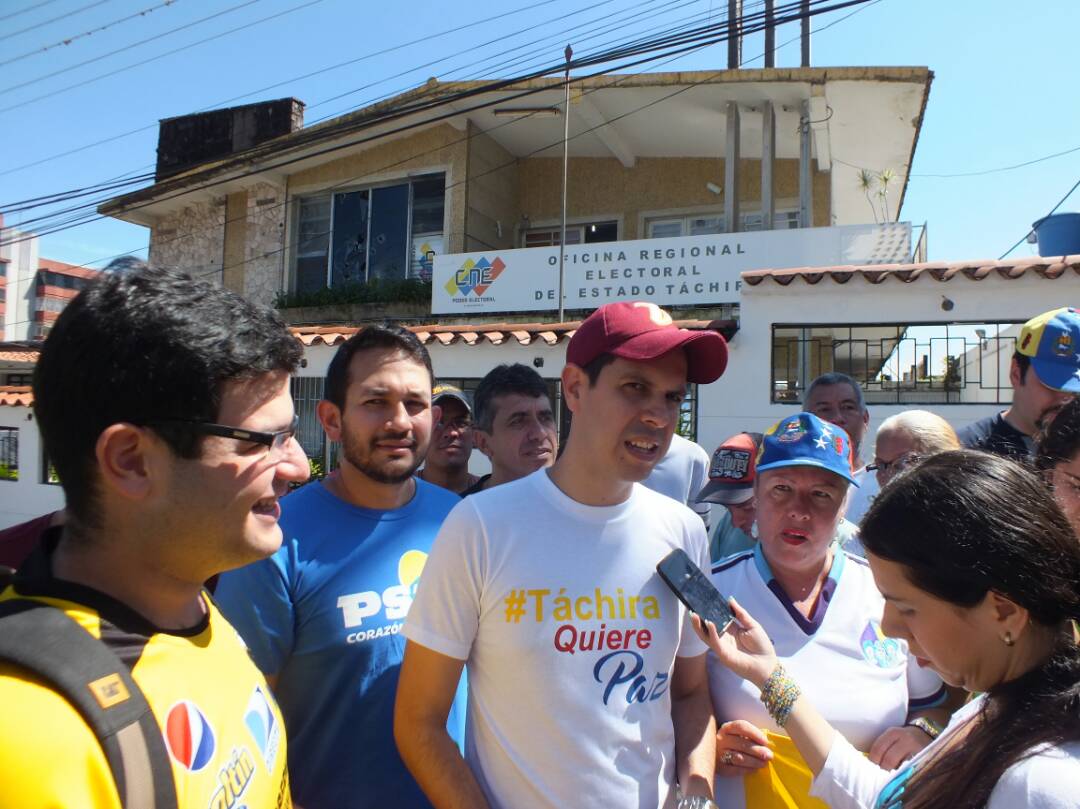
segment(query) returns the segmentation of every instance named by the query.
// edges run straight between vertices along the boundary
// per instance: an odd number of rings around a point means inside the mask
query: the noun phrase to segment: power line
[[[497,15],[472,23],[460,26],[454,29],[437,34],[433,37],[428,37],[421,40],[416,40],[409,42],[403,43],[393,48],[384,50],[382,53],[386,53],[413,45],[421,41],[429,41],[434,38],[440,37],[452,33],[487,22],[507,16],[508,14],[512,14],[538,7],[534,5],[535,6],[527,6]],[[34,202],[42,198],[36,198],[32,200],[23,200],[10,203],[0,206],[0,211],[7,213],[15,212],[13,206],[21,205]],[[253,92],[231,98],[217,103],[213,108],[250,95],[267,90],[288,82],[281,82],[281,83],[262,88]],[[670,0],[659,8],[664,8],[670,6],[693,4],[701,0]],[[570,33],[585,27],[583,26],[573,26],[570,28],[544,38],[545,39],[550,39],[553,37],[560,37],[564,34]],[[489,62],[498,57],[486,57],[486,58],[455,69],[454,72],[462,70],[468,67],[474,66],[485,62]],[[560,15],[550,20],[549,19],[538,25],[542,26],[564,19],[569,16],[580,12],[574,12],[570,15]],[[657,0],[646,0],[643,2],[631,7],[631,9],[637,8],[654,4]],[[645,11],[629,16],[627,20],[643,16],[650,12]],[[320,101],[306,107],[310,110],[317,107],[327,102],[324,101]],[[332,67],[337,67],[352,64],[360,60],[351,60]],[[397,95],[410,88],[403,88],[403,89],[393,91],[389,96]],[[469,50],[481,49],[487,44],[491,44],[488,42],[470,48]],[[549,4],[555,2],[561,2],[561,0],[546,0],[546,2],[539,4],[540,6]],[[365,106],[381,99],[382,97],[363,102],[364,107]],[[614,1],[615,0],[605,0],[605,1],[592,8],[596,8]],[[619,27],[618,23],[607,26],[607,31]],[[153,125],[141,128],[140,130],[133,130],[132,133],[138,131],[153,128]],[[317,120],[308,124],[309,127],[316,123],[327,119],[317,119]],[[587,40],[593,37],[586,37],[583,39],[575,38],[575,41],[589,41]],[[515,62],[505,63],[502,67],[511,67],[517,60]],[[322,71],[316,71],[315,73],[307,74],[307,76],[297,78],[304,78],[308,76],[316,75]],[[404,74],[397,74],[381,81],[388,80]],[[612,19],[610,15],[599,19],[610,20]],[[153,168],[153,164],[143,167],[145,169]],[[55,195],[50,196],[61,197],[61,192],[59,192]],[[444,61],[449,58],[453,58],[453,55],[438,61]],[[590,20],[586,25],[596,22],[596,20]],[[327,117],[336,117],[339,113],[334,113],[333,115]],[[152,175],[152,171],[145,176],[148,178]],[[102,185],[113,182],[111,180],[101,184]],[[76,189],[76,191],[83,191],[87,189]],[[360,59],[369,58],[365,56]],[[58,199],[54,201],[63,201]],[[331,69],[330,67],[323,70]],[[616,14],[616,19],[619,17]],[[41,204],[48,204],[46,203],[38,203]],[[500,39],[506,39],[505,37]],[[92,189],[94,186],[90,186]],[[427,63],[431,64],[435,63]]]
[[[84,196],[113,188],[121,187],[144,181],[153,177],[152,173],[121,180],[117,180],[112,182],[97,184],[91,187],[62,192],[58,194],[47,195],[22,201],[18,203],[0,206],[0,210],[5,214],[17,213],[34,208]]]
[[[165,0],[161,3],[102,25],[90,30],[60,40],[51,44],[22,54],[0,62],[0,67],[50,50],[58,47],[70,45],[74,42],[136,18],[146,16],[154,11],[172,5],[180,0]],[[109,0],[100,0],[96,5]]]
[[[961,178],[987,175],[1015,170],[1043,162],[1080,151],[1080,145],[1065,150],[1016,164],[989,169],[969,172],[940,174],[936,173],[929,173],[909,174],[908,176],[914,178]]]
[[[34,208],[54,205],[67,200],[84,197],[107,188],[118,188],[124,185],[139,182],[138,178],[125,179],[123,183],[117,183],[124,175],[119,178],[114,178],[86,189],[81,189],[9,204],[0,207],[6,213],[20,212]],[[88,212],[96,210],[98,203],[106,201],[113,196],[110,194],[73,207],[51,212],[49,214],[21,221],[19,227],[25,227],[39,222],[52,220],[52,224],[44,227],[53,227],[68,226],[81,222],[81,218],[59,220],[58,217],[66,216],[83,210]],[[686,4],[687,0],[670,0],[666,5]],[[650,5],[656,0],[647,0],[641,5]],[[629,18],[640,16],[649,12],[639,12]],[[148,179],[153,175],[150,173],[142,176]],[[564,19],[565,14],[552,20]],[[691,4],[700,1],[691,0]]]
[[[691,82],[689,86],[681,88],[669,94],[577,134],[571,137],[571,140],[581,137],[603,127],[648,108],[656,105],[670,98],[681,94],[718,76],[723,71],[716,71],[695,82]],[[253,261],[272,257],[282,253],[288,248],[284,243],[282,247],[228,266],[224,266],[203,272],[191,273],[195,277],[203,277],[220,276],[225,270],[245,265]],[[846,20],[869,7],[882,1],[880,0],[870,0],[869,5],[864,5],[848,14],[821,27],[819,31],[826,30]],[[472,179],[498,171],[516,162],[518,158],[514,159],[504,164],[495,166],[470,178],[465,178],[447,186],[448,189]],[[192,236],[204,227],[160,242],[159,246]],[[109,261],[129,255],[133,251],[129,251],[88,262],[97,263]],[[415,159],[418,155],[413,155],[380,168],[376,171],[382,171],[408,161]],[[527,157],[541,152],[560,144],[562,139],[534,150]],[[797,14],[789,18],[782,19],[778,16],[775,23],[776,26],[801,18],[802,14]],[[740,67],[750,64],[763,58],[764,54],[760,54],[752,59],[742,60]],[[867,0],[854,0],[856,1],[841,4],[838,8],[861,5]],[[347,179],[327,190],[332,191],[349,184],[353,180]],[[608,86],[615,86],[629,76],[616,76]],[[778,45],[777,49],[784,47],[800,38],[795,37]],[[764,30],[765,26],[761,26],[753,30],[744,30],[744,33],[754,33]],[[490,132],[509,124],[500,124],[485,130],[484,133]],[[599,87],[584,91],[583,96],[597,91],[603,88]],[[813,13],[815,14],[827,13],[837,8],[827,8]],[[679,59],[675,56],[659,64],[666,64]],[[240,221],[247,219],[246,214],[231,221]],[[21,321],[10,325],[19,325],[33,321]],[[457,142],[468,141],[467,136]],[[429,154],[438,150],[430,150],[425,154]],[[181,270],[196,269],[180,267]],[[87,267],[87,263],[76,266]],[[140,251],[145,248],[139,247],[136,252]],[[813,4],[820,0],[811,0]],[[517,121],[512,121],[508,123],[517,123]],[[791,5],[797,5],[797,1]]]
[[[563,64],[520,76],[461,91],[431,100],[402,105],[358,121],[346,121],[334,127],[327,127],[297,136],[289,147],[295,150],[315,140],[325,140],[334,135],[346,134],[370,128],[378,124],[449,105],[461,100],[507,87],[563,69]],[[616,51],[599,53],[573,61],[572,66],[577,68],[609,62],[617,55],[622,56],[649,52],[664,44],[665,40],[655,39],[637,47],[622,47]],[[466,112],[542,92],[545,88],[541,87],[517,93],[508,99],[485,103],[465,110],[456,110],[436,118],[411,124],[395,131],[405,131]],[[313,155],[304,155],[261,169],[276,168],[385,136],[381,134],[375,137],[331,147]],[[93,221],[96,215],[88,213],[55,224],[39,235],[44,235]],[[676,54],[662,54],[619,66],[623,68],[635,66]],[[248,153],[241,152],[232,157],[230,164],[247,163]],[[691,30],[697,36],[723,26],[711,25]],[[201,186],[198,190],[219,185],[226,180],[216,180]],[[680,37],[668,38],[675,45],[687,40],[685,34]],[[705,42],[686,49],[691,50],[715,43]],[[782,8],[794,8],[800,4],[794,2]],[[856,0],[856,3],[842,3],[838,8],[867,0]],[[605,71],[598,71],[594,76],[602,75]],[[178,193],[188,194],[192,188]],[[815,4],[827,0],[813,0]],[[760,19],[763,15],[751,15]]]
[[[243,0],[245,1],[223,10],[183,25],[124,46],[114,50],[77,63],[11,86],[0,88],[0,95],[4,95],[14,91],[86,66],[118,54],[196,26],[206,22],[231,13],[262,1],[260,0]],[[162,5],[168,5],[175,0],[169,0]]]
[[[585,43],[605,33],[623,28],[630,20],[664,9],[670,10],[680,5],[692,5],[702,0],[671,0],[655,10],[635,13],[622,20],[614,21],[610,15],[592,20],[581,26],[575,26],[546,36],[533,42],[566,41],[563,37],[573,40],[576,44]],[[494,64],[493,70],[504,70],[527,64],[546,64],[546,55],[543,62],[538,62],[532,57],[549,52],[547,47],[539,46],[531,50],[519,53],[512,61]],[[319,101],[306,107],[310,110],[380,84],[384,79]],[[358,105],[352,105],[344,110],[339,109],[312,121],[311,125],[331,120],[356,109]],[[486,57],[451,70],[446,76],[493,61],[493,57]],[[359,104],[360,109],[379,100],[395,97],[410,88],[403,88]],[[491,70],[474,73],[470,76],[456,78],[455,82],[490,77]],[[420,69],[434,65],[451,57],[444,58],[395,75],[388,78],[399,78]],[[581,31],[584,26],[602,20],[605,24],[596,29]],[[650,5],[656,0],[648,0],[632,7],[626,11],[645,5]],[[497,40],[479,45],[480,49]],[[683,20],[703,16],[697,14]],[[610,44],[615,40],[609,40],[602,45]],[[598,8],[600,4],[589,9]]]
[[[1080,179],[1075,183],[1071,188],[1045,216],[1047,217],[1053,215],[1061,206],[1080,186]],[[1006,257],[1014,250],[1027,240],[1030,230],[1011,247],[1000,256],[998,260],[1002,260]]]
[[[135,134],[155,128],[158,124],[154,123],[112,136],[66,151],[8,169],[0,172],[0,176],[41,165],[47,162],[64,157]],[[322,69],[290,78],[256,90],[216,102],[199,111],[206,111],[278,87],[348,66],[369,57],[364,56],[357,59],[350,59]],[[539,3],[534,3],[438,33],[423,40],[429,42],[435,39],[508,16],[561,1],[562,0],[544,0]],[[396,46],[384,52],[388,53],[417,44],[420,40],[414,40]]]
[[[331,146],[316,152],[302,155],[250,170],[240,175],[211,181],[195,188],[188,188],[157,198],[153,202],[159,202],[242,178],[258,172],[274,169],[410,130],[462,114],[543,92],[547,87],[539,87],[519,92],[509,97],[483,103],[465,109],[455,108],[451,112],[403,126],[391,131]],[[384,122],[449,104],[462,99],[489,92],[544,75],[545,71],[537,71],[530,75],[500,81],[456,93],[432,102],[394,109],[391,114],[364,119],[358,123],[346,122],[344,127],[325,128],[302,142],[293,145],[293,151],[315,139],[363,130]],[[616,70],[632,67],[670,57],[676,57],[692,50],[697,50],[727,39],[730,34],[722,34],[675,51],[651,56],[610,68]],[[104,217],[88,213],[70,219],[38,234],[42,236],[79,226]],[[760,22],[764,17],[763,13],[741,17],[739,27],[744,35],[763,30],[766,26]],[[802,11],[783,16],[785,10],[798,8],[801,4],[796,0],[776,10],[775,25],[802,19]],[[610,54],[598,54],[571,62],[572,67],[611,62]],[[811,16],[865,3],[868,0],[849,0],[826,8],[810,10]],[[622,48],[617,51],[623,55],[650,51],[642,48]],[[730,24],[726,23],[694,30],[714,31],[729,28]],[[584,76],[578,80],[592,78],[611,71],[608,69]],[[745,22],[749,19],[757,19],[759,24],[748,29]],[[561,63],[545,72],[561,72],[565,66]],[[152,203],[130,206],[127,211],[135,211]],[[249,162],[242,152],[234,162]],[[811,0],[811,6],[819,5],[828,0]],[[662,98],[680,94],[688,87]],[[28,236],[23,239],[11,240],[7,244],[33,237]],[[677,39],[685,42],[685,36]]]
[[[37,102],[127,71],[178,53],[188,51],[192,48],[250,28],[260,24],[323,2],[323,0],[310,0],[285,10],[259,19],[200,40],[143,60],[79,82],[0,109],[0,113],[22,108]],[[261,0],[248,0],[242,5],[248,5]]]
[[[720,75],[721,71],[716,71],[699,80],[648,103],[571,136],[569,140],[574,140],[637,113],[690,90]],[[268,258],[282,253],[287,249],[288,245],[283,244],[282,247],[257,256],[227,266],[223,263],[220,270],[216,269],[200,274],[196,277],[205,277],[222,274],[225,270],[245,265],[256,260]],[[487,170],[459,180],[446,186],[447,190],[456,186],[501,170],[511,166],[521,158],[515,157],[511,160],[492,167]],[[818,31],[824,31],[846,20],[871,6],[878,4],[881,0],[870,0],[869,4],[855,10],[848,14],[821,27]],[[413,155],[379,168],[376,173],[382,172],[413,160],[422,155]],[[562,140],[560,140],[547,144],[534,150],[524,157],[530,157],[561,144]],[[746,59],[739,63],[740,68],[764,58],[766,54],[762,53],[750,59]],[[800,18],[804,15],[797,14],[792,17],[783,20],[778,15],[775,20],[776,27],[787,22]],[[347,179],[323,191],[334,191],[351,183],[352,179]],[[777,50],[799,40],[798,36],[777,45],[775,49]],[[193,235],[197,231],[193,231],[165,241],[167,243]],[[838,8],[855,5],[861,5],[867,0],[858,0],[854,2],[841,4]],[[607,87],[615,86],[628,76],[617,76]],[[587,90],[582,93],[582,97],[606,88],[598,87]],[[508,124],[503,124],[484,130],[483,135]],[[121,257],[126,254],[119,254],[97,261],[106,261]],[[756,33],[768,27],[763,25],[758,28],[744,33]],[[822,9],[814,14],[827,13],[835,9]],[[659,64],[666,64],[676,60],[677,56]],[[315,235],[321,236],[330,235],[329,231]],[[465,137],[457,142],[467,141],[469,137]],[[776,14],[780,15],[780,9],[776,9]],[[820,0],[811,0],[813,4]],[[181,270],[190,269],[180,267]],[[793,6],[798,4],[792,2]]]
[[[39,9],[56,1],[54,0],[41,0],[43,1],[9,14],[0,17],[0,22],[2,22],[15,17]],[[99,4],[107,0],[99,0]]]
[[[389,132],[329,147],[313,154],[306,154],[269,165],[265,165],[241,175],[213,181],[194,189],[188,188],[176,194],[164,196],[153,201],[158,202],[193,191],[201,190],[218,185],[224,182],[234,181],[250,174],[282,167],[299,161],[308,159],[375,140],[442,120],[456,115],[473,111],[537,93],[544,91],[547,87],[541,87],[520,92],[509,99],[503,98],[474,106],[466,109],[456,109],[448,113],[432,118],[410,124]],[[672,53],[668,52],[616,66],[610,69],[623,69],[669,57],[673,59],[691,50],[697,50],[727,39],[731,34],[724,34],[710,38],[703,42],[691,43]],[[482,93],[490,92],[495,89],[526,80],[537,75],[533,75],[523,78],[517,78],[494,83],[490,85],[463,92],[449,98],[440,100],[437,105],[444,105],[460,97],[466,97]],[[780,25],[800,19],[805,16],[798,12],[786,15],[782,13],[786,9],[794,9],[801,5],[797,0],[776,10],[775,25]],[[868,0],[850,0],[824,8],[812,8],[809,17],[845,8],[864,4]],[[80,225],[101,217],[95,217],[91,215],[85,215],[81,217],[74,217],[69,221],[46,232],[38,235],[46,235]],[[756,15],[745,16],[738,21],[741,30],[744,35],[751,34],[762,30],[766,27],[763,23],[748,27],[745,22],[749,19],[759,19],[764,16]],[[701,80],[631,112],[639,111],[683,92],[706,81],[711,77],[719,75],[718,71]],[[603,54],[587,57],[571,65],[573,66],[595,64],[611,61],[610,56]],[[629,48],[625,47],[616,51],[625,55],[643,52],[640,48]],[[177,236],[159,244],[164,244],[194,235],[195,231]],[[696,30],[725,29],[730,28],[729,22],[722,25],[715,25]],[[578,78],[579,81],[601,75],[610,71],[606,70]],[[853,15],[850,14],[825,26],[820,30],[825,30]],[[685,35],[669,40],[677,44],[686,42],[688,38]],[[364,122],[366,128],[385,121],[383,119]],[[413,113],[415,109],[409,109],[399,114],[395,112],[394,118]],[[560,63],[557,67],[551,68],[548,72],[554,71],[559,72],[565,67]],[[145,203],[141,205],[133,206],[127,210],[136,210],[151,203]],[[816,6],[827,0],[812,0],[812,5]],[[502,124],[484,131],[489,132],[508,124]],[[627,113],[608,122],[611,123],[631,113]],[[612,85],[619,83],[624,77],[615,79]],[[407,160],[415,159],[418,155],[412,155]],[[650,47],[654,49],[657,43],[651,43]],[[341,185],[348,184],[352,180],[346,180]],[[871,5],[875,4],[881,0],[874,0]],[[593,92],[600,88],[596,88],[587,92]],[[101,259],[94,262],[103,261],[108,259]],[[551,145],[542,148],[552,148]],[[20,239],[7,242],[11,243]],[[317,134],[325,135],[325,132]],[[427,107],[432,108],[434,104]]]

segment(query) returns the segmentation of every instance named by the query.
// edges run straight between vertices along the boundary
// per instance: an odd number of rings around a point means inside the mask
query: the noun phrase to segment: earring
[[[1014,646],[1015,642],[1010,632],[1006,631],[1002,639],[1005,645],[1009,647]]]

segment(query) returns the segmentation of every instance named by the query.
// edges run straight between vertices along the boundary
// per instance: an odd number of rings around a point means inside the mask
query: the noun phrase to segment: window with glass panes
[[[725,232],[724,219],[721,214],[703,214],[697,215],[652,218],[646,221],[646,237],[651,239],[718,234]]]
[[[618,240],[618,223],[614,221],[604,221],[602,222],[568,224],[566,228],[566,245],[571,245],[607,242]],[[529,228],[524,234],[523,247],[543,247],[560,245],[560,227]]]
[[[445,202],[445,176],[438,173],[402,182],[301,198],[296,202],[295,287],[296,292],[311,292],[348,283],[413,279],[430,280],[433,258],[443,250],[443,229]]]

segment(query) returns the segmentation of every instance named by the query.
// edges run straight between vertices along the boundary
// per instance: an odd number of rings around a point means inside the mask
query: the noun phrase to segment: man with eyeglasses
[[[404,646],[401,630],[434,538],[459,497],[414,475],[425,456],[439,410],[432,405],[432,372],[429,354],[413,333],[402,327],[369,325],[341,345],[327,369],[324,397],[316,411],[328,437],[342,446],[339,469],[291,494],[283,504],[284,544],[273,557],[222,577],[216,595],[223,610],[243,636],[257,665],[268,677],[279,702],[291,740],[289,767],[295,801],[309,809],[384,809],[389,806],[420,807],[430,806],[400,759],[393,738],[393,709]],[[462,739],[464,705],[452,712],[447,728],[452,738]]]
[[[479,481],[479,476],[471,474],[468,467],[473,447],[472,408],[464,392],[457,387],[447,384],[439,384],[432,390],[432,404],[440,409],[441,417],[434,423],[431,442],[423,467],[416,475],[422,479],[460,495]]]
[[[157,725],[132,746],[132,724],[100,743],[91,717],[66,699],[62,687],[9,663],[0,663],[0,807],[78,806],[95,808],[151,805],[146,782],[171,784],[180,809],[224,804],[223,791],[252,809],[291,806],[281,717],[263,677],[202,587],[209,577],[269,556],[280,546],[279,501],[291,484],[308,479],[308,461],[293,437],[295,421],[288,380],[303,351],[276,314],[214,285],[182,274],[143,268],[129,273],[106,273],[75,297],[59,317],[43,347],[34,377],[35,414],[46,451],[62,482],[67,505],[64,525],[51,528],[0,597],[0,604],[24,610],[1,620],[0,633],[29,613],[51,618],[66,617],[116,656],[114,673],[87,683],[101,709],[123,711],[138,701],[122,679],[128,675],[146,700]],[[110,750],[125,749],[125,777],[114,780]],[[63,651],[73,647],[43,633],[36,641]],[[73,651],[64,669],[78,673],[86,661]],[[126,764],[146,760],[141,779]]]

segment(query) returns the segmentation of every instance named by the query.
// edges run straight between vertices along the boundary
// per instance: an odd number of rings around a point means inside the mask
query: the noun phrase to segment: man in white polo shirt
[[[670,809],[676,806],[676,779],[685,795],[679,808],[711,806],[715,729],[710,712],[703,650],[684,609],[655,573],[655,565],[674,548],[682,548],[704,568],[709,561],[703,521],[683,504],[639,485],[668,449],[688,382],[710,383],[720,376],[726,363],[726,345],[718,332],[681,330],[654,303],[620,303],[603,306],[581,324],[568,347],[561,388],[573,419],[565,450],[554,466],[465,499],[449,514],[434,544],[403,633],[408,639],[398,694],[394,733],[404,761],[438,809],[560,809],[589,806]],[[469,688],[465,757],[461,757],[445,729],[446,714],[463,665],[467,665]]]

